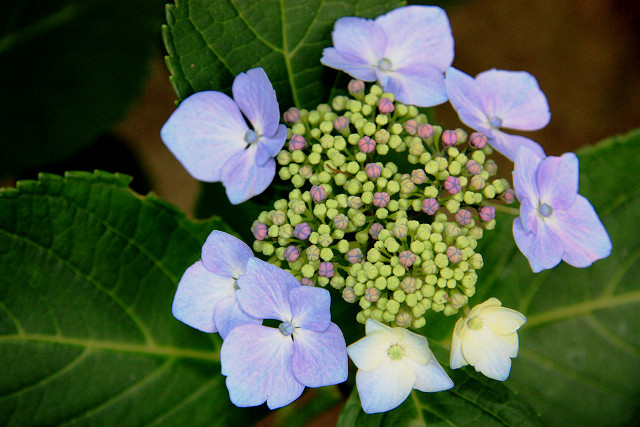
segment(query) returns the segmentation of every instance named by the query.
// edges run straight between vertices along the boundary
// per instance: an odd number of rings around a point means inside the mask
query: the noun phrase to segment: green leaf
[[[207,90],[229,91],[235,75],[257,66],[264,68],[275,88],[281,109],[286,109],[291,106],[309,108],[326,101],[336,78],[336,72],[321,66],[320,60],[323,48],[332,46],[331,33],[336,19],[342,16],[356,16],[373,18],[404,3],[398,0],[358,0],[351,2],[332,0],[265,0],[258,2],[251,0],[222,0],[213,2],[205,0],[176,0],[174,5],[167,6],[167,25],[163,27],[163,36],[168,55],[165,60],[172,75],[171,81],[178,97],[182,100],[195,92]]]
[[[0,92],[3,104],[3,118],[0,130],[0,169],[1,173],[15,172],[63,159],[92,142],[121,118],[141,87],[149,67],[149,62],[157,47],[162,19],[162,3],[156,0],[131,1],[127,0],[53,0],[41,2],[18,0],[3,1],[0,17],[0,62],[5,65],[0,68]]]
[[[437,344],[432,342],[430,347],[455,384],[451,390],[433,393],[426,393],[414,390],[403,404],[391,411],[384,413],[367,415],[362,410],[358,395],[355,389],[344,407],[337,424],[340,427],[359,426],[375,427],[382,426],[409,426],[413,427],[430,426],[491,426],[495,425],[506,426],[529,426],[540,425],[539,418],[529,405],[502,383],[487,378],[468,369],[452,371],[448,369],[448,351]]]
[[[511,229],[513,217],[500,216],[498,228],[483,240],[484,267],[479,276],[478,287],[482,295],[473,298],[472,304],[480,303],[490,296],[496,296],[508,307],[516,309],[527,316],[528,321],[520,331],[520,354],[514,361],[508,385],[522,393],[542,415],[547,423],[555,425],[624,425],[635,422],[640,410],[640,324],[640,261],[640,176],[637,171],[640,160],[640,129],[623,136],[615,137],[580,151],[580,193],[591,201],[608,231],[613,243],[613,255],[585,269],[574,268],[564,263],[553,269],[536,274],[532,273],[527,261],[514,244]]]
[[[228,230],[218,219],[194,223],[172,206],[152,196],[140,197],[127,188],[130,177],[118,174],[73,172],[62,177],[42,174],[37,181],[20,181],[16,189],[3,189],[0,193],[0,339],[0,425],[56,425],[61,423],[91,425],[228,425],[232,420],[240,425],[250,421],[254,412],[231,406],[220,370],[218,335],[199,332],[174,319],[170,311],[176,286],[184,270],[199,258],[202,244],[213,228]]]

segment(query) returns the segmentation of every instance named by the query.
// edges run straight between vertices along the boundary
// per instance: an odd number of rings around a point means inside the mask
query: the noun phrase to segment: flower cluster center
[[[382,71],[389,71],[392,67],[392,62],[386,57],[379,60],[377,65],[379,70]]]
[[[494,128],[498,128],[502,127],[503,121],[501,117],[495,116],[491,116],[489,120],[490,125]]]
[[[404,355],[404,351],[403,348],[396,344],[389,348],[388,354],[391,360],[397,360],[401,359]]]
[[[469,319],[467,323],[470,329],[474,330],[478,330],[482,328],[483,327],[483,323],[482,320],[477,317],[471,317],[473,318]]]
[[[552,215],[553,211],[553,208],[549,205],[545,203],[542,203],[539,209],[540,214],[544,217],[548,217]]]
[[[281,333],[285,336],[289,336],[293,333],[295,328],[294,327],[290,322],[282,322],[279,326],[278,328]]]
[[[244,136],[244,141],[250,144],[251,144],[257,141],[258,137],[254,130],[248,129],[250,130],[247,130]]]

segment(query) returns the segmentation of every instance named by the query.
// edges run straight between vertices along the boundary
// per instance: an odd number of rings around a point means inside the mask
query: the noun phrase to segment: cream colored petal
[[[369,333],[368,335],[347,347],[347,351],[350,358],[359,369],[365,371],[371,371],[378,368],[385,360],[389,360],[388,351],[392,344],[389,341],[386,331],[382,330]]]
[[[468,363],[464,357],[462,353],[462,340],[461,333],[467,318],[459,318],[455,326],[454,332],[452,338],[452,343],[450,355],[450,365],[451,369],[457,369],[464,366],[468,365]]]
[[[511,336],[507,337],[496,334],[487,327],[482,328],[474,331],[469,331],[462,343],[462,352],[464,357],[470,365],[474,366],[477,371],[482,373],[486,376],[500,381],[504,381],[508,378],[511,366],[511,362],[510,355],[513,354],[513,339]]]
[[[482,320],[483,324],[497,334],[502,335],[510,335],[519,329],[526,321],[526,317],[517,311],[508,308],[500,307],[487,307],[477,316]]]

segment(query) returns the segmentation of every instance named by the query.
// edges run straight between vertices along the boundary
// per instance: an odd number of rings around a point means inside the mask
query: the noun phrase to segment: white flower
[[[526,321],[526,317],[517,311],[502,307],[500,301],[495,298],[491,298],[483,303],[474,307],[465,317],[458,320],[454,329],[450,359],[450,368],[455,369],[468,365],[474,366],[476,370],[486,376],[501,381],[508,379],[511,366],[511,358],[517,357],[519,345],[517,331]]]
[[[409,395],[413,389],[428,392],[442,391],[453,387],[453,383],[439,364],[430,350],[426,338],[402,328],[392,328],[369,318],[366,323],[366,336],[347,348],[348,354],[358,368],[356,383],[364,413],[375,413],[388,411],[400,405]]]

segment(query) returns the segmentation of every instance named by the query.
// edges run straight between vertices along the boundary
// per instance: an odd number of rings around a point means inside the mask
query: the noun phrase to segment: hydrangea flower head
[[[446,101],[447,97],[443,82],[443,73],[453,62],[453,39],[447,16],[441,8],[429,6],[408,6],[396,9],[373,20],[353,17],[344,17],[337,20],[332,35],[334,47],[324,49],[321,61],[324,65],[344,71],[354,77],[366,81],[378,81],[385,91],[393,93],[400,102],[425,107],[437,105]]]
[[[349,355],[358,368],[356,376],[356,384],[364,412],[369,414],[388,411],[400,405],[414,389],[426,392],[434,392],[450,389],[454,384],[438,363],[430,349],[426,338],[402,328],[392,328],[372,319],[366,321],[366,337],[349,346],[347,350]]]
[[[527,72],[516,72],[492,69],[479,74],[474,78],[452,67],[446,71],[445,85],[448,97],[463,123],[485,135],[492,147],[514,162],[519,146],[525,146],[540,156],[545,156],[544,151],[536,142],[524,137],[505,133],[500,129],[505,128],[519,130],[538,130],[547,125],[550,119],[550,113],[546,97],[539,87],[535,78]]]
[[[228,334],[221,349],[222,374],[228,377],[226,381],[232,403],[241,407],[260,405],[266,401],[269,408],[274,409],[287,405],[299,397],[305,387],[318,387],[340,383],[347,379],[348,361],[345,341],[341,331],[330,319],[330,293],[324,289],[300,285],[292,275],[279,268],[252,257],[248,262],[245,273],[238,280],[237,299],[242,309],[251,316],[262,319],[273,319],[281,322],[277,328],[253,324],[239,325]]]
[[[586,198],[578,194],[579,162],[575,154],[567,153],[559,157],[540,157],[525,146],[518,151],[513,174],[516,195],[521,203],[520,216],[513,221],[513,232],[516,244],[529,261],[533,271],[537,272],[554,267],[562,260],[575,267],[587,267],[597,260],[609,256],[612,249],[612,243],[594,208]]]
[[[286,127],[279,124],[279,108],[273,88],[263,68],[255,68],[236,76],[232,88],[234,100],[221,92],[209,91],[195,93],[183,101],[162,128],[161,136],[165,144],[193,177],[206,182],[222,182],[231,203],[237,204],[263,192],[272,181],[275,174],[275,157],[283,145],[287,136]],[[247,125],[247,120],[251,123],[252,128]]]
[[[242,241],[226,233],[214,230],[209,236],[202,249],[202,260],[198,261],[187,269],[180,281],[174,299],[172,309],[174,317],[192,327],[208,333],[219,332],[223,339],[237,325],[247,323],[260,324],[261,320],[247,314],[239,308],[236,298],[237,280],[244,272],[248,261],[254,257],[250,248]]]
[[[507,380],[511,366],[511,358],[517,357],[519,345],[517,331],[526,321],[525,316],[514,310],[502,307],[500,301],[495,298],[491,298],[485,302],[474,307],[465,317],[458,320],[454,328],[450,358],[450,368],[455,369],[468,365],[472,365],[479,372],[490,378],[501,381]]]

